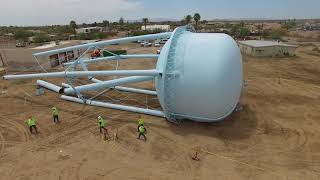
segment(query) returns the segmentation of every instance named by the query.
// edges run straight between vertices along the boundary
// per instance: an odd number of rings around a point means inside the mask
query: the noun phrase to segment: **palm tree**
[[[196,30],[198,27],[198,23],[201,19],[201,17],[199,13],[195,13],[193,17],[193,18],[196,23]]]
[[[184,20],[185,18],[185,23],[188,24],[190,24],[192,19],[192,16],[190,15],[189,15],[185,16]]]
[[[149,22],[148,18],[143,18],[142,20],[144,24],[145,28],[145,32],[147,30],[146,27],[147,23]]]
[[[241,21],[239,25],[241,26],[239,27],[244,27],[245,26],[245,22],[243,21]]]
[[[74,20],[70,21],[69,27],[70,25],[70,27],[73,31],[75,34],[75,30],[77,27],[77,25],[75,21]]]
[[[119,22],[120,25],[122,26],[124,23],[124,18],[122,17],[120,17]]]
[[[260,40],[263,38],[261,37],[263,33],[263,24],[259,25],[256,26],[260,36]]]
[[[110,24],[108,20],[103,20],[102,24],[103,24],[104,27],[110,26],[108,25]]]
[[[121,16],[119,20],[120,29],[123,30],[124,20],[123,16],[122,18]]]

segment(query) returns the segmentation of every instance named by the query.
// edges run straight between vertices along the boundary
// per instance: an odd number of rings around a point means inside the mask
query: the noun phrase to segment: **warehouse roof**
[[[248,40],[246,41],[239,41],[240,44],[246,45],[252,47],[262,47],[279,46],[296,47],[298,46],[293,45],[285,44],[281,42],[274,41],[270,41],[256,40]]]

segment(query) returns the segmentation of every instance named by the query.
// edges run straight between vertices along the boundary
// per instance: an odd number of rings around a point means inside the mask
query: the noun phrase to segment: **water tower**
[[[177,28],[172,32],[130,37],[103,41],[75,46],[43,52],[34,54],[34,56],[45,56],[76,49],[86,49],[81,57],[75,61],[63,64],[68,67],[61,72],[31,74],[11,75],[5,75],[3,79],[40,78],[60,77],[68,80],[60,87],[41,80],[36,81],[38,84],[59,93],[63,93],[62,99],[79,103],[128,111],[164,117],[172,122],[176,122],[182,119],[205,122],[212,122],[222,120],[233,112],[237,105],[239,100],[243,84],[242,61],[241,54],[236,42],[228,35],[220,33],[194,33],[191,25]],[[108,88],[114,88],[123,91],[153,95],[157,96],[162,107],[162,111],[91,100],[82,96],[82,92],[107,89]],[[101,57],[94,59],[86,59],[84,55],[89,51],[97,47],[101,48],[113,44],[127,43],[133,41],[161,39],[162,38],[169,38],[162,49],[160,55],[154,54],[147,54],[115,55],[110,57]],[[87,63],[98,63],[103,61],[120,60],[125,60],[132,58],[156,58],[157,62],[156,69],[142,70],[115,70],[89,71],[87,67]],[[133,83],[142,82],[145,81],[155,81],[156,91],[124,87],[121,85]],[[85,76],[93,83],[79,86],[75,86],[71,83],[70,78],[77,78]],[[102,81],[96,78],[98,76],[115,76],[113,75],[127,76],[120,78],[106,81]],[[84,71],[75,71],[75,68],[80,65]]]

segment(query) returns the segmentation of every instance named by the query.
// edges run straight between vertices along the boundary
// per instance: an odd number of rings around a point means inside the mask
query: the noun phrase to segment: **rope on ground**
[[[201,152],[211,155],[215,156],[221,159],[224,159],[230,161],[246,166],[262,171],[275,175],[282,177],[286,179],[288,178],[282,175],[273,171],[268,170],[264,168],[257,166],[244,162],[225,156],[215,153],[211,152],[206,150],[200,149],[200,153]]]

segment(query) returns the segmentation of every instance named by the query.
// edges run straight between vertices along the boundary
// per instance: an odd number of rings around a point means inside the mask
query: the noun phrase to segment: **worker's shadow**
[[[248,138],[253,135],[254,131],[256,130],[257,124],[257,119],[254,111],[247,105],[243,105],[243,109],[236,112],[233,112],[230,116],[223,120],[218,122],[210,123],[206,123],[196,122],[188,120],[183,120],[183,122],[179,124],[175,125],[170,122],[169,127],[174,133],[184,136],[195,134],[218,138],[224,140],[231,140],[229,141],[244,139]]]

